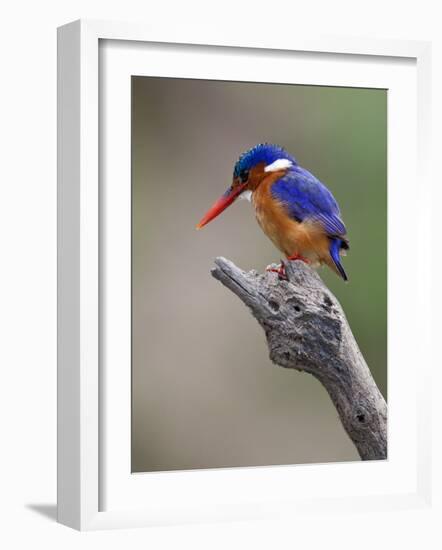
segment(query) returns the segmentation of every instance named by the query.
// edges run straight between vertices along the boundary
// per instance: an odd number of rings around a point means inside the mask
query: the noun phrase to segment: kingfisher
[[[328,188],[310,172],[300,166],[294,157],[277,144],[263,143],[255,146],[241,155],[234,167],[232,183],[226,191],[211,207],[196,227],[200,229],[215,218],[238,198],[245,198],[253,204],[257,221],[263,231],[288,260],[301,260],[315,267],[325,264],[346,282],[348,278],[341,262],[341,257],[349,248],[349,242],[346,236],[347,232],[336,200]],[[270,266],[266,269],[277,272],[281,279],[285,277],[284,264],[282,260],[279,269]]]

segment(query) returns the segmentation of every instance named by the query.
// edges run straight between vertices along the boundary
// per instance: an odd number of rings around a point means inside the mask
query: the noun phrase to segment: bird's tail
[[[348,243],[347,243],[341,239],[333,238],[330,243],[330,255],[333,262],[332,266],[338,275],[342,277],[344,281],[347,281],[348,279],[347,275],[341,263],[340,258],[340,254],[341,248],[348,249]]]

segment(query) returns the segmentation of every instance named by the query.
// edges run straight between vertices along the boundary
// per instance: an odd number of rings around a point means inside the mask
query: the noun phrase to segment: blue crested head
[[[238,178],[242,172],[246,172],[258,164],[263,163],[267,166],[281,159],[286,159],[295,165],[297,164],[296,159],[281,147],[277,145],[268,143],[263,143],[255,146],[242,154],[236,163],[234,169],[234,178]]]
[[[255,146],[241,155],[234,167],[233,181],[226,191],[212,206],[197,226],[198,230],[215,218],[239,197],[242,196],[249,199],[260,184],[265,178],[269,172],[276,173],[277,177],[280,177],[288,171],[292,166],[297,164],[295,159],[281,147],[273,144],[263,143]]]

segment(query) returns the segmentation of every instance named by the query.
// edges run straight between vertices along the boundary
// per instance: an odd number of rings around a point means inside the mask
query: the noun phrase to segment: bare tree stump
[[[250,309],[253,315],[265,331],[271,360],[277,365],[310,373],[322,383],[333,401],[345,430],[355,445],[362,460],[378,460],[387,458],[387,405],[373,378],[356,342],[339,302],[324,284],[316,272],[301,261],[286,261],[287,281],[279,279],[276,273],[259,274],[255,271],[244,272],[229,260],[221,257],[215,260],[216,267],[212,271],[213,276],[238,296]]]

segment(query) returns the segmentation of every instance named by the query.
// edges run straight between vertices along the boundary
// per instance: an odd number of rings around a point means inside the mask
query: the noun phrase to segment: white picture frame
[[[429,43],[332,37],[311,39],[299,35],[268,44],[264,39],[245,41],[227,38],[214,44],[204,36],[156,35],[154,30],[141,25],[92,21],[76,21],[58,29],[58,395],[58,522],[82,530],[277,516],[329,510],[346,512],[357,504],[363,510],[427,506],[431,498],[429,410],[431,351],[431,315],[421,315],[418,321],[400,322],[400,285],[412,285],[420,290],[406,302],[408,312],[431,311],[430,241],[419,237],[429,233],[432,190],[428,175],[430,48]],[[275,72],[270,67],[264,78],[277,82],[287,65],[293,55],[312,54],[296,77],[315,84],[380,86],[392,81],[389,126],[389,311],[398,317],[391,333],[389,361],[402,363],[403,383],[398,389],[390,376],[389,428],[392,439],[388,461],[369,464],[335,464],[326,466],[250,468],[131,475],[128,460],[130,453],[127,410],[131,395],[126,372],[121,379],[122,368],[103,381],[103,333],[108,309],[102,306],[109,298],[109,285],[127,282],[128,266],[114,255],[102,255],[108,241],[115,242],[111,213],[127,203],[127,182],[130,155],[127,105],[128,74],[140,74],[140,66],[147,67],[145,75],[256,80],[253,63],[239,64],[253,50],[254,55],[273,55]],[[416,268],[405,275],[396,268],[404,251],[399,234],[401,221],[413,205],[413,197],[402,196],[392,182],[400,181],[406,191],[414,170],[419,169],[419,229],[408,244],[415,245]],[[118,308],[121,324],[112,328],[124,336],[122,346],[111,351],[125,354],[130,333],[126,302],[114,303],[110,310]],[[112,148],[120,150],[118,165],[112,165],[112,177],[118,178],[114,193],[103,200],[103,173],[109,174],[107,159],[113,159]],[[410,336],[410,330],[419,331],[421,349],[400,356],[400,341]],[[118,131],[103,135],[103,121],[110,103]],[[413,352],[421,357],[419,379],[413,378]],[[417,119],[401,120],[401,112],[410,107]],[[127,210],[122,212],[123,236],[131,217]],[[112,91],[103,106],[100,85]],[[399,419],[406,423],[411,433],[400,435]],[[102,284],[111,265],[117,277]],[[316,58],[322,63],[321,76],[314,76]],[[101,158],[104,139],[108,149],[105,161]],[[102,224],[100,213],[105,209],[110,214]],[[395,77],[391,76],[393,66],[402,66]],[[127,258],[123,245],[113,247]],[[400,156],[406,154],[407,165],[401,167]],[[145,53],[152,44],[156,53]],[[230,62],[222,62],[227,51]],[[161,45],[168,45],[165,57]],[[331,62],[335,71],[326,71]]]

